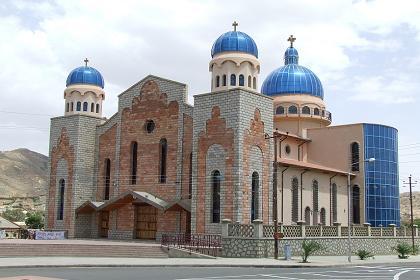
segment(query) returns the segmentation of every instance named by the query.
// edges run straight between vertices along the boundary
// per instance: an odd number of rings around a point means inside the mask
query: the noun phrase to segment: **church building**
[[[249,35],[238,30],[235,21],[233,30],[221,35],[213,44],[209,66],[211,77],[210,92],[194,95],[194,107],[187,102],[187,85],[150,74],[118,95],[118,111],[109,118],[103,118],[102,113],[106,94],[104,78],[98,70],[86,64],[69,72],[64,93],[64,115],[51,119],[50,138],[50,176],[47,201],[46,228],[67,231],[69,237],[81,238],[136,239],[158,239],[165,233],[193,233],[220,234],[223,218],[247,225],[258,219],[265,224],[273,224],[274,220],[281,224],[333,225],[339,223],[347,226],[349,210],[352,224],[369,223],[374,226],[400,223],[399,208],[397,130],[389,126],[363,123],[331,126],[332,114],[327,110],[322,83],[311,70],[299,64],[299,56],[293,35],[289,37],[290,45],[284,53],[284,65],[271,72],[259,87],[260,64],[257,44]]]

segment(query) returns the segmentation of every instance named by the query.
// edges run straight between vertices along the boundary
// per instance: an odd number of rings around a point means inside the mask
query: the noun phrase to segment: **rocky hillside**
[[[400,194],[400,202],[401,220],[407,222],[410,220],[410,207],[409,192],[405,192]],[[415,219],[420,219],[420,193],[418,190],[417,192],[413,192],[413,215]]]
[[[45,204],[48,166],[48,157],[44,155],[25,149],[16,149],[18,150],[0,152],[0,207],[3,208],[8,207],[17,208],[21,208],[25,210],[36,209],[43,209]]]

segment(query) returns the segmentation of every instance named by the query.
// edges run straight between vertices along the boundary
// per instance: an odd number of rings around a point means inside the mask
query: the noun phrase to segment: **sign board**
[[[61,240],[65,239],[65,232],[63,231],[36,231],[35,234],[35,239],[38,240]]]

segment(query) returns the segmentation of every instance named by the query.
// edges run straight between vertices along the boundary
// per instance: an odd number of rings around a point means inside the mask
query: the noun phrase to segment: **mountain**
[[[400,204],[401,220],[405,222],[409,222],[410,220],[410,207],[409,192],[405,192],[400,194]],[[414,219],[420,219],[420,191],[416,191],[418,192],[413,192],[413,215]]]
[[[0,206],[6,206],[14,208],[21,208],[25,210],[37,209],[41,209],[45,208],[46,191],[48,176],[48,157],[44,155],[25,149],[16,149],[16,150],[0,152]]]

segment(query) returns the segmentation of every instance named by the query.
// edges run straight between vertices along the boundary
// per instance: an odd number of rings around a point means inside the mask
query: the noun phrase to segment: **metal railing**
[[[179,234],[163,234],[161,240],[161,246],[165,246],[169,248],[177,248],[187,250],[190,252],[194,252],[211,256],[218,257],[221,250],[221,235],[197,234],[177,233]]]

